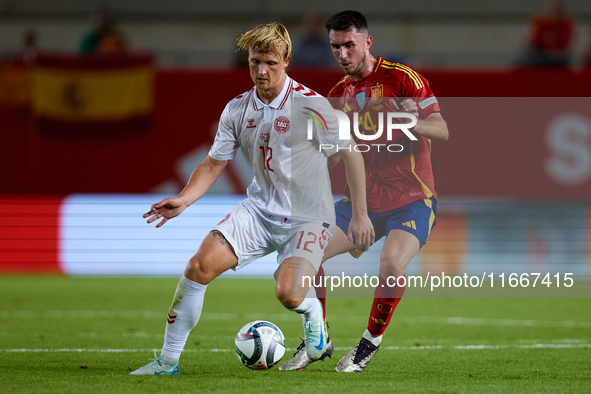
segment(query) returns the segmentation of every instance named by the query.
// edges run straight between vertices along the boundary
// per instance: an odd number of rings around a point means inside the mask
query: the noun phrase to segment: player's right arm
[[[202,197],[217,180],[229,161],[222,161],[214,159],[209,155],[205,160],[195,168],[186,186],[177,197],[168,197],[157,203],[152,205],[150,211],[143,215],[144,218],[149,218],[146,222],[151,223],[157,220],[162,219],[155,227],[159,228],[169,220],[179,215],[189,206]]]
[[[160,227],[165,224],[168,220],[177,216],[182,213],[185,209],[204,195],[219,177],[229,161],[234,159],[239,146],[236,135],[232,114],[235,110],[237,99],[230,101],[222,113],[218,124],[218,128],[214,142],[206,159],[195,168],[186,186],[177,197],[169,197],[155,204],[153,204],[150,211],[143,215],[144,218],[149,218],[147,222],[151,223],[162,218],[162,219],[155,227]]]

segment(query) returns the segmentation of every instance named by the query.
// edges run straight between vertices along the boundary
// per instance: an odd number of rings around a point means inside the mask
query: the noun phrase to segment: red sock
[[[325,273],[322,266],[320,266],[320,267],[317,274],[315,279],[315,283],[319,283],[323,285],[321,286],[315,287],[317,296],[322,305],[323,309],[323,317],[325,322],[326,320],[326,289],[323,277],[324,277]]]
[[[401,299],[405,291],[405,287],[391,287],[387,286],[387,283],[380,275],[378,287],[374,290],[374,298],[370,314],[368,325],[368,331],[374,336],[379,336],[383,334],[390,322],[393,313]]]

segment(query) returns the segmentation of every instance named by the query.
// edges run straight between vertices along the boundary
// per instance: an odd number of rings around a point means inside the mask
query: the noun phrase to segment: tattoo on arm
[[[211,230],[212,235],[217,238],[218,238],[221,245],[224,246],[229,244],[229,243],[222,233],[216,230],[212,231]]]

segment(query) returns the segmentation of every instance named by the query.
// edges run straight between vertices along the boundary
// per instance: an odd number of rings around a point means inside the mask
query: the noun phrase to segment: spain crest
[[[372,86],[371,89],[371,99],[372,103],[376,104],[380,102],[382,100],[383,96],[383,84],[377,84],[379,85]]]

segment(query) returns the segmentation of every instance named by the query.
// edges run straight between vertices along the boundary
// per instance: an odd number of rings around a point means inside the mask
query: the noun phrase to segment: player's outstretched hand
[[[148,218],[147,223],[152,223],[157,220],[162,219],[156,226],[158,228],[165,224],[168,220],[173,218],[177,216],[185,210],[187,206],[182,198],[176,197],[168,197],[163,200],[151,206],[151,210],[143,215],[143,218]]]
[[[347,236],[350,242],[355,244],[356,248],[363,251],[367,251],[371,245],[375,242],[375,234],[373,226],[368,216],[364,215],[359,217],[353,217],[350,223]]]

